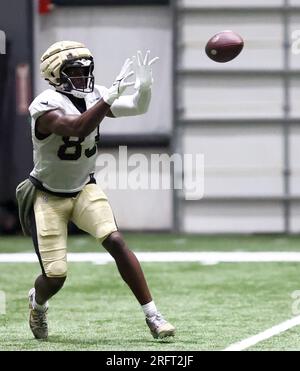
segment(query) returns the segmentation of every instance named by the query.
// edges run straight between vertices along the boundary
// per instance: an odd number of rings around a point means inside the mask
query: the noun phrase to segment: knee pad
[[[46,270],[46,273],[47,277],[66,277],[67,275],[67,263],[64,261],[56,261],[54,262],[49,264]]]

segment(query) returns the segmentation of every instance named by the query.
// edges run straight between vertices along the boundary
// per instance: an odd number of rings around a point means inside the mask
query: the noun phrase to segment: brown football
[[[207,56],[211,59],[216,62],[223,63],[230,61],[237,57],[241,52],[244,46],[244,42],[241,36],[232,31],[228,30],[227,31],[223,31],[215,35],[207,42],[205,51],[206,51]]]

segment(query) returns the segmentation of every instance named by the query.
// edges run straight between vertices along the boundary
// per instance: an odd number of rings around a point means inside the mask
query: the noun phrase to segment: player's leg
[[[41,275],[36,278],[34,286],[35,290],[35,300],[37,305],[42,306],[62,288],[66,279],[66,277],[56,278],[51,278],[44,275]]]
[[[32,210],[31,217],[32,234],[32,238],[34,243],[35,250],[38,256],[42,272],[42,274],[37,277],[34,284],[35,292],[35,301],[37,306],[42,306],[63,287],[66,277],[48,277],[45,271],[44,265],[40,250],[39,239],[41,240],[41,235],[38,239],[38,235],[34,210]],[[40,244],[44,244],[41,241]],[[40,234],[44,232],[39,232]],[[53,240],[53,244],[55,243]]]
[[[152,301],[152,299],[146,280],[139,262],[135,255],[127,246],[120,232],[117,231],[112,233],[107,237],[105,239],[102,244],[109,253],[114,259],[116,263],[121,276],[128,285],[135,296],[141,305],[144,305]]]
[[[30,327],[35,337],[39,339],[45,339],[48,335],[47,321],[46,314],[48,307],[48,300],[62,288],[65,281],[67,272],[66,255],[67,225],[72,208],[72,200],[65,199],[49,195],[43,192],[37,191],[34,203],[34,209],[31,215],[32,236],[36,252],[42,269],[42,273],[35,281],[34,287],[29,291],[30,319]]]
[[[158,311],[150,293],[146,280],[139,262],[135,255],[127,246],[121,234],[118,232],[112,232],[109,236],[105,238],[102,244],[115,260],[119,271],[123,279],[128,285],[140,303],[146,317],[146,322],[148,325],[154,338],[161,338],[169,336],[174,336],[175,332],[175,327],[166,321]]]
[[[129,250],[122,236],[118,231],[111,208],[105,195],[101,189],[96,185],[89,185],[85,187],[76,201],[73,214],[72,219],[77,226],[100,240],[103,245],[115,260],[119,271],[125,282],[126,282],[141,305],[146,317],[146,321],[154,337],[174,336],[175,328],[165,320],[158,311],[153,301],[145,278],[142,269],[138,260],[133,252]]]
[[[123,279],[129,286],[141,305],[149,303],[152,299],[140,265],[134,253],[128,249],[122,236],[117,230],[117,228],[112,211],[106,196],[98,185],[91,184],[85,187],[76,201],[72,218],[73,221],[78,227],[99,239],[107,250],[115,260],[118,268]]]

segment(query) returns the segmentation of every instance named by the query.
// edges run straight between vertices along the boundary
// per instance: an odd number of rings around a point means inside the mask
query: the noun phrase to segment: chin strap
[[[56,87],[56,90],[65,94],[71,95],[77,98],[82,98],[82,99],[86,97],[86,96],[91,93],[83,92],[82,92],[75,90],[67,91],[63,89],[63,88],[59,86],[60,87]]]

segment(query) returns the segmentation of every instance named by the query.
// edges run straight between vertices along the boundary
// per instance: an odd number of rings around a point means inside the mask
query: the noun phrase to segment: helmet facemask
[[[56,87],[56,89],[72,95],[78,98],[84,98],[88,94],[94,92],[94,87],[95,79],[93,73],[94,67],[93,58],[85,59],[87,58],[75,59],[77,60],[68,61],[62,66],[60,74],[60,85]]]

